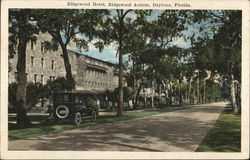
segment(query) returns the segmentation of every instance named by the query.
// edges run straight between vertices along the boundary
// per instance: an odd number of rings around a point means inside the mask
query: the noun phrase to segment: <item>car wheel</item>
[[[96,111],[92,111],[91,116],[91,121],[94,122],[95,121],[97,116]]]
[[[78,127],[80,125],[81,121],[81,115],[78,111],[75,115],[75,123]]]

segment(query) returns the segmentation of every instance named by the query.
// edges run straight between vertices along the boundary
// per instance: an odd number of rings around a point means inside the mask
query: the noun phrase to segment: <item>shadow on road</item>
[[[27,146],[23,148],[16,146],[17,141],[13,142],[11,149],[38,150],[63,150],[86,151],[151,151],[156,152],[179,151],[194,151],[205,136],[209,129],[210,129],[217,119],[224,107],[220,106],[204,106],[200,107],[194,107],[189,109],[160,114],[131,120],[122,121],[114,123],[110,123],[82,128],[52,135],[34,138],[26,140],[19,140],[19,145],[23,141]]]

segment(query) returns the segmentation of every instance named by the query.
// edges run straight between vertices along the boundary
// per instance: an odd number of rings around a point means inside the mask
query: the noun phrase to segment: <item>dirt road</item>
[[[85,151],[147,151],[180,152],[192,152],[197,148],[209,130],[211,128],[226,105],[226,103],[215,103],[213,104],[208,104],[190,108],[191,109],[182,110],[171,112],[129,120],[86,127],[84,128],[67,131],[62,133],[23,140],[11,141],[9,143],[9,150],[49,150],[53,151],[60,150]]]

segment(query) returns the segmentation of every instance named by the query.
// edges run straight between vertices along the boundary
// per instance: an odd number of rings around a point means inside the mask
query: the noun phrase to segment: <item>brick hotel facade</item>
[[[118,70],[113,63],[98,59],[82,54],[74,52],[69,50],[68,53],[71,65],[72,74],[76,82],[76,90],[80,91],[84,90],[91,91],[103,91],[107,89],[112,90],[118,86]],[[60,48],[56,51],[45,51],[44,46],[44,41],[50,41],[51,39],[50,35],[46,34],[41,34],[37,36],[37,43],[28,43],[26,53],[26,65],[27,81],[36,83],[37,82],[44,84],[50,79],[53,80],[58,77],[61,77],[66,75],[63,58],[62,57],[61,49]],[[14,58],[9,60],[10,69],[9,74],[9,84],[16,81],[17,75],[16,67],[17,63],[17,55],[15,55]]]

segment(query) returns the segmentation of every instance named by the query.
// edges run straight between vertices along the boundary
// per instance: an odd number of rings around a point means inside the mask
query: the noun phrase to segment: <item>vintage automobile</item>
[[[95,121],[98,114],[98,108],[97,101],[94,95],[77,93],[69,92],[64,92],[62,93],[54,93],[52,94],[52,98],[53,108],[52,106],[51,114],[53,118],[56,122],[69,121],[74,121],[74,123],[78,126],[79,126],[82,120],[82,118],[91,118],[92,121]]]

